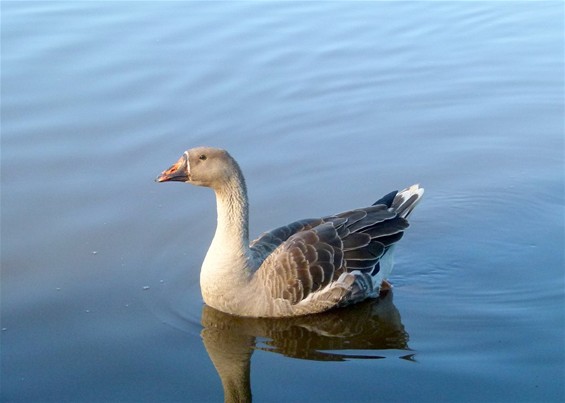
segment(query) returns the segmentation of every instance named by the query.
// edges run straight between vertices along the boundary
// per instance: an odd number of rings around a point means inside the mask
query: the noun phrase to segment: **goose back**
[[[406,192],[415,190],[410,188],[402,192],[392,192],[380,199],[372,206],[353,210],[317,219],[303,219],[265,233],[250,244],[252,258],[258,268],[255,277],[261,283],[260,287],[267,290],[267,299],[273,302],[270,308],[279,316],[319,312],[334,306],[342,306],[358,302],[366,298],[378,296],[380,285],[390,271],[387,255],[392,253],[393,245],[402,238],[404,231],[409,225],[405,217],[410,212],[419,197],[411,198]],[[388,262],[384,271],[382,267],[381,262]]]

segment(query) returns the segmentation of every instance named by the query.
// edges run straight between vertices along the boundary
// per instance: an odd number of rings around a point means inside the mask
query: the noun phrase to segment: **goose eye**
[[[203,154],[199,156],[199,159],[203,161],[207,159],[207,156]]]

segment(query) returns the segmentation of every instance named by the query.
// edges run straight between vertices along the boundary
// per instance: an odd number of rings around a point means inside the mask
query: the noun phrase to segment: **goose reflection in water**
[[[408,335],[401,322],[400,314],[392,302],[392,291],[387,291],[377,300],[372,300],[349,307],[314,315],[281,319],[244,318],[223,313],[207,306],[203,308],[201,321],[203,328],[201,335],[206,349],[221,379],[226,402],[251,402],[250,359],[254,350],[270,351],[294,358],[323,361],[343,361],[349,359],[380,359],[386,358],[377,351],[392,349],[410,351],[408,344]],[[413,353],[400,356],[401,359],[413,360]]]

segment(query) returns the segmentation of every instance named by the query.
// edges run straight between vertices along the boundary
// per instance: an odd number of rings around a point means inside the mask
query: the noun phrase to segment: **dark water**
[[[562,2],[21,2],[2,2],[1,263],[1,402],[73,401],[221,401],[224,396],[220,376],[228,386],[226,394],[261,401],[561,401],[565,400],[564,199],[564,7]],[[248,320],[228,317],[202,306],[198,282],[199,268],[213,234],[215,209],[211,192],[178,184],[155,185],[153,178],[188,148],[202,143],[227,148],[240,161],[250,187],[252,235],[299,218],[320,216],[368,204],[387,192],[419,181],[427,191],[397,252],[393,292],[382,301],[316,317],[284,321]]]

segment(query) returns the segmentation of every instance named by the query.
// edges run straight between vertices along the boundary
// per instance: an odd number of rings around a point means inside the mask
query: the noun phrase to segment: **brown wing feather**
[[[399,240],[409,224],[383,203],[372,206],[318,219],[301,220],[265,233],[251,244],[251,248],[256,258],[266,259],[257,274],[265,284],[271,298],[287,300],[291,304],[297,304],[312,294],[324,289],[329,284],[337,281],[343,273],[358,271],[359,281],[348,278],[357,284],[349,295],[339,294],[340,304],[365,298],[373,291],[369,275],[377,274],[379,260],[386,252],[389,246]]]
[[[250,248],[253,255],[253,260],[260,264],[277,248],[290,237],[295,234],[312,228],[322,223],[323,219],[317,218],[319,219],[305,219],[294,222],[285,226],[280,227],[264,233],[256,239],[250,243]]]
[[[341,242],[333,223],[325,223],[310,229],[304,230],[293,235],[271,254],[257,274],[263,279],[267,285],[272,298],[282,298],[287,300],[292,304],[296,304],[312,293],[320,290],[335,280],[336,269],[340,268],[343,264],[343,253],[341,249]]]

